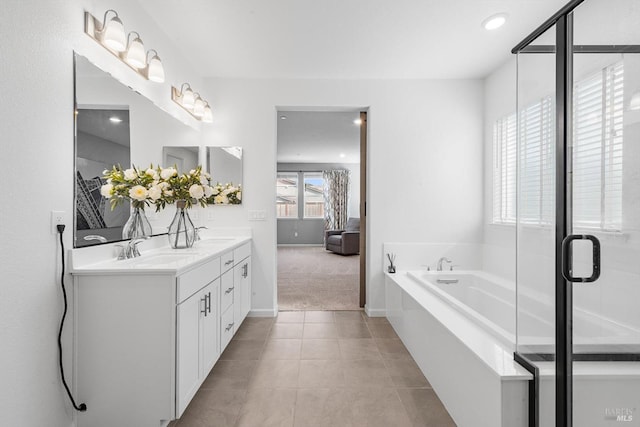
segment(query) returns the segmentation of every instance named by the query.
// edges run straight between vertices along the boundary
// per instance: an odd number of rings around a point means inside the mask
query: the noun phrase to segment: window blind
[[[577,83],[574,92],[573,203],[574,226],[607,230],[620,230],[622,223],[622,169],[623,139],[623,87],[624,73],[623,62],[618,62]]]
[[[605,230],[620,230],[622,225],[622,189],[624,68],[622,62],[618,62],[576,83],[574,90],[573,157],[573,221],[575,226]],[[515,114],[498,119],[494,126],[493,223],[516,223],[516,196],[518,196],[519,221],[523,223],[544,225],[553,223],[555,214],[555,111],[553,99],[550,95],[520,110],[517,132]],[[518,171],[516,177],[516,155]]]
[[[512,114],[508,116],[500,119],[494,124],[494,154],[493,191],[493,223],[515,223],[516,219],[516,168],[517,140],[516,135],[517,129],[516,114]]]

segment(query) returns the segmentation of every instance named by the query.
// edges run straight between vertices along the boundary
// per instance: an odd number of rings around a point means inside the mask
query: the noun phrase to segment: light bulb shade
[[[150,81],[161,83],[165,81],[165,75],[162,63],[158,55],[154,55],[148,62],[148,71],[147,76]]]
[[[133,67],[138,68],[146,68],[146,55],[144,45],[142,41],[139,37],[135,37],[131,42],[128,47],[125,55],[125,59],[127,63]]]
[[[106,22],[106,23],[103,29],[102,41],[104,45],[118,52],[122,52],[126,50],[126,37],[123,23],[117,15]]]
[[[184,108],[191,109],[194,107],[195,99],[193,91],[190,88],[186,88],[182,93],[182,105]]]
[[[635,111],[640,110],[640,91],[636,91],[632,96],[630,101],[629,108],[631,110]]]
[[[209,105],[206,105],[204,108],[204,113],[202,119],[202,121],[208,123],[212,123],[213,121],[213,115],[212,110]]]
[[[201,119],[204,115],[205,105],[203,100],[198,96],[195,100],[193,110],[193,115]]]

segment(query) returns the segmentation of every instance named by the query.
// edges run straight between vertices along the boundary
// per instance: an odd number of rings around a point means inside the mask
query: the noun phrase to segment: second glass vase
[[[192,247],[196,238],[196,229],[188,214],[188,209],[186,209],[186,201],[182,200],[176,201],[176,212],[168,230],[168,236],[171,247],[175,249],[186,248]]]

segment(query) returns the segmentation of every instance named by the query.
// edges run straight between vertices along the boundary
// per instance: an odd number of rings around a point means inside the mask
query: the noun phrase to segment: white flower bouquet
[[[212,187],[212,193],[210,197],[208,197],[207,202],[209,204],[227,205],[228,204],[241,204],[242,198],[242,189],[241,185],[235,186],[231,183],[222,184],[218,183]]]

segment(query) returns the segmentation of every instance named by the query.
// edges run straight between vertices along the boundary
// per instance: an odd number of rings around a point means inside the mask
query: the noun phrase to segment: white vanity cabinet
[[[245,237],[237,243],[201,253],[185,252],[184,260],[175,255],[176,263],[152,268],[149,261],[136,265],[137,259],[121,262],[113,261],[72,269],[74,284],[74,322],[73,387],[77,400],[87,404],[87,412],[77,412],[77,427],[117,426],[122,427],[164,427],[172,420],[180,417],[208,375],[249,309],[250,295],[243,292],[251,287],[248,283],[250,267],[241,267],[250,257],[251,245]],[[246,277],[237,276],[238,272],[247,271]],[[157,255],[157,259],[171,259],[163,255]]]
[[[220,279],[216,279],[199,291],[178,304],[176,321],[177,327],[176,375],[177,397],[176,417],[180,417],[217,360],[220,354],[218,326],[219,321],[218,302]]]

